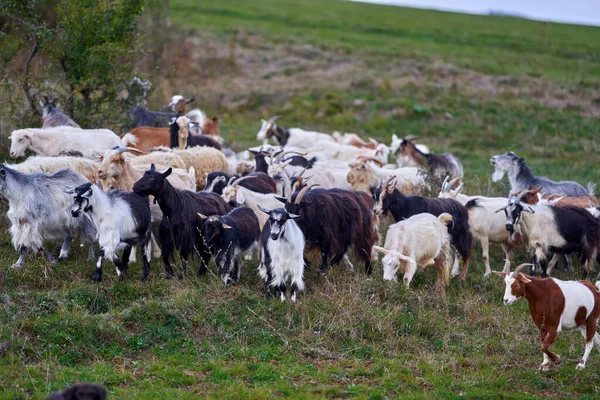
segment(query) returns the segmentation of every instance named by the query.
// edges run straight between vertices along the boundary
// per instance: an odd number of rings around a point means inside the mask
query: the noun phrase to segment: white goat
[[[377,187],[382,181],[386,181],[393,177],[397,178],[395,182],[396,188],[405,195],[420,195],[426,186],[425,179],[425,175],[420,168],[408,167],[394,169],[382,168],[383,164],[378,161],[371,158],[363,158],[363,161],[356,161],[349,164],[350,170],[347,176],[347,180],[351,185],[352,190],[358,190],[370,193],[370,187]],[[379,163],[379,167],[374,164]]]
[[[437,277],[435,287],[444,298],[445,296],[444,286],[448,284],[450,272],[450,264],[448,255],[450,250],[450,237],[447,226],[453,222],[451,214],[443,213],[436,217],[427,213],[421,213],[413,216],[390,226],[387,233],[385,247],[373,246],[375,250],[384,254],[383,263],[383,280],[397,280],[396,274],[399,270],[404,273],[403,281],[407,288],[417,270],[417,266],[424,267],[432,265],[436,271]]]

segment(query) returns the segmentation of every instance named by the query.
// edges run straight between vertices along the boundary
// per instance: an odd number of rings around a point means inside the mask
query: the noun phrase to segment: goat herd
[[[318,259],[321,274],[337,263],[354,269],[347,253],[351,246],[368,275],[381,252],[384,280],[394,280],[400,271],[407,287],[419,267],[433,266],[437,276],[435,286],[444,298],[450,276],[466,277],[474,237],[481,242],[486,276],[490,274],[489,243],[500,243],[507,257],[502,273],[506,287],[504,301],[507,305],[524,296],[529,302],[532,317],[541,332],[545,370],[561,359],[548,349],[561,329],[579,328],[586,338],[586,352],[577,368],[583,368],[594,342],[600,351],[600,337],[596,332],[596,321],[600,312],[600,291],[590,283],[546,278],[562,255],[570,264],[570,254],[576,255],[586,274],[592,273],[600,246],[600,212],[592,187],[585,188],[575,182],[557,182],[534,176],[523,159],[511,152],[491,157],[494,182],[508,175],[512,193],[506,198],[462,195],[462,165],[453,154],[433,154],[413,137],[399,138],[393,135],[391,147],[373,140],[365,141],[355,134],[327,134],[276,125],[277,116],[264,120],[256,138],[263,144],[238,154],[222,146],[218,117],[208,118],[200,110],[186,111],[186,106],[194,100],[177,95],[172,98],[173,113],[156,113],[143,109],[135,110],[136,127],[120,137],[108,129],[83,129],[57,109],[56,103],[43,97],[43,129],[20,129],[11,133],[11,156],[18,159],[28,150],[38,154],[21,163],[0,165],[0,191],[9,203],[10,234],[19,257],[13,267],[22,267],[28,253],[44,250],[44,241],[62,240],[59,259],[68,257],[72,239],[78,235],[80,242],[89,245],[89,258],[94,258],[96,241],[100,246],[93,281],[102,280],[102,259],[113,260],[120,280],[140,247],[143,261],[143,281],[149,276],[151,255],[162,258],[168,278],[174,274],[173,261],[185,268],[194,254],[200,257],[199,275],[204,274],[211,258],[215,260],[223,285],[240,281],[242,259],[259,259],[258,273],[266,284],[267,295],[275,294],[284,302],[288,281],[292,301],[306,288],[303,278],[305,265]],[[531,264],[523,264],[510,273],[513,250],[525,242],[533,257]],[[390,214],[396,223],[389,226],[384,246],[379,246],[379,218]],[[444,178],[438,198],[421,197],[433,184]],[[390,152],[397,159],[394,165],[387,164]],[[530,277],[521,272],[526,265],[531,265]],[[535,278],[536,266],[541,268],[542,278]]]

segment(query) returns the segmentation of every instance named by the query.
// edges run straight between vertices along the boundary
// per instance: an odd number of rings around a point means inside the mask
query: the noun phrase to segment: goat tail
[[[137,137],[130,132],[126,132],[121,138],[121,142],[122,146],[126,147],[130,145],[134,146],[136,145],[138,140]]]
[[[454,220],[452,216],[448,213],[443,213],[439,215],[438,218],[444,225],[447,225],[451,223],[454,225]],[[448,228],[451,229],[453,228]]]
[[[586,186],[586,190],[587,190],[589,196],[593,197],[595,195],[596,185],[595,183],[589,182],[588,182]]]

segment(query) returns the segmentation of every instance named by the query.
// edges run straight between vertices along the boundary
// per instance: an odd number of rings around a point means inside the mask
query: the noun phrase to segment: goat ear
[[[224,229],[232,229],[232,228],[231,226],[227,224],[224,224],[222,225]]]
[[[245,196],[239,191],[236,191],[236,202],[240,204],[244,204],[246,199],[245,200]]]
[[[500,213],[498,212],[504,211],[506,210],[506,206],[504,207],[503,207],[495,211],[495,213]]]
[[[197,214],[203,219],[207,219],[208,217],[206,215],[199,213]]]
[[[519,164],[520,163],[524,163],[525,161],[525,159],[521,157],[521,158],[518,159]]]
[[[287,203],[287,199],[283,197],[279,196],[274,196],[276,200],[280,201],[281,203],[285,204]]]
[[[167,169],[163,174],[162,172],[162,177],[165,178],[172,174],[172,169],[170,166],[169,169]]]
[[[291,219],[295,219],[300,218],[300,215],[296,214],[288,213],[289,218]]]
[[[520,272],[518,275],[517,279],[522,282],[525,283],[531,283],[532,281],[527,276]]]
[[[93,193],[91,188],[88,189],[88,190],[81,195],[81,197],[88,199],[91,197]]]
[[[156,171],[156,167],[154,163],[152,163],[151,166],[150,171],[154,172]]]
[[[269,209],[262,207],[262,206],[257,204],[257,206],[260,210],[261,211],[265,213],[266,214],[270,214],[271,209],[270,211]]]
[[[382,247],[378,246],[373,246],[373,249],[382,254],[387,255],[389,252],[390,251]]]
[[[505,272],[493,271],[492,271],[494,274],[502,278],[504,278],[507,274]]]

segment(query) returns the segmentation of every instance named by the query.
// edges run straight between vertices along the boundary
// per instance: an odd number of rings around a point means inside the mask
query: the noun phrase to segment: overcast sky
[[[500,11],[518,14],[534,19],[592,25],[600,25],[600,0],[358,0],[366,2],[400,5],[412,7],[444,10],[470,13],[487,14],[489,10]]]

